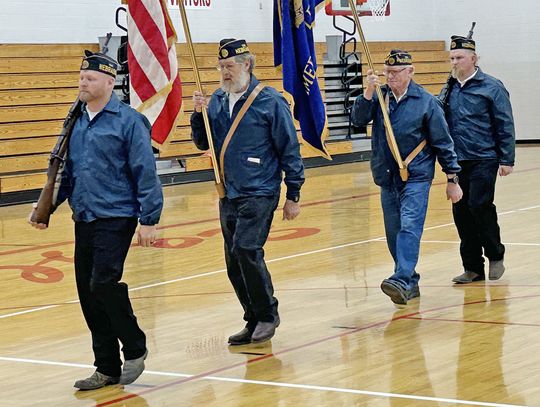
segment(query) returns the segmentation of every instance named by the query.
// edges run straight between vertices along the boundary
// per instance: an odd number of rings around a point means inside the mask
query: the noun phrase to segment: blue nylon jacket
[[[287,198],[297,197],[304,180],[304,168],[300,153],[298,140],[288,103],[278,91],[270,87],[265,87],[260,92],[241,120],[227,148],[224,158],[224,166],[226,194],[229,199],[251,196],[270,196],[279,194],[283,171],[285,174],[285,183],[287,187]],[[226,135],[236,116],[251,92],[259,82],[253,74],[247,91],[234,105],[232,117],[229,116],[229,102],[227,94],[220,89],[216,90],[212,96],[207,110],[215,149],[218,161]],[[197,147],[202,150],[209,149],[202,113],[194,112],[191,117],[192,138]]]
[[[430,181],[434,176],[435,158],[436,156],[444,172],[450,174],[457,174],[460,170],[443,111],[437,99],[411,80],[406,94],[398,104],[390,91],[390,120],[403,161],[423,140],[427,140],[427,144],[408,166],[409,172],[409,182]],[[365,126],[373,119],[371,168],[375,183],[380,186],[389,186],[396,182],[400,182],[398,166],[393,157],[387,143],[383,117],[376,93],[371,100],[367,100],[361,95],[355,101],[351,114],[352,121],[357,126]],[[390,89],[386,86],[382,86],[383,96]]]
[[[479,67],[476,75],[466,82],[462,88],[457,80],[451,90],[446,111],[446,116],[455,146],[455,150],[459,160],[474,160],[497,159],[501,165],[514,165],[515,155],[515,134],[512,110],[508,92],[501,81],[483,72]]]
[[[142,225],[153,225],[159,222],[163,201],[161,184],[156,172],[156,165],[151,146],[150,131],[151,127],[146,117],[119,100],[117,96],[113,93],[107,105],[90,121],[84,104],[82,115],[77,119],[70,140],[68,154],[58,197],[58,204],[68,198],[73,212],[73,219],[77,221],[90,222],[100,218],[123,217],[137,217]]]

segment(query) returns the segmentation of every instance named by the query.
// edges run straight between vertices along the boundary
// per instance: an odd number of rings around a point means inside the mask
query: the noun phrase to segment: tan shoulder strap
[[[427,143],[428,142],[424,139],[423,141],[419,143],[415,149],[410,153],[404,161],[405,166],[407,167],[413,160],[422,150],[426,145]]]
[[[225,152],[239,123],[257,96],[264,87],[260,82],[253,90],[250,94],[235,118],[227,134],[220,152],[220,171],[223,181],[225,180],[224,171],[224,158]]]
[[[419,143],[414,150],[413,149],[404,161],[403,159],[405,173],[403,173],[400,169],[400,175],[403,181],[407,181],[408,175],[407,167],[422,150],[425,146],[426,146],[427,142],[425,139]],[[385,97],[386,106],[389,108],[389,96],[388,91]],[[393,156],[395,152],[391,151]],[[394,156],[394,158],[397,162],[397,158]],[[388,141],[388,135],[386,132],[387,139]]]

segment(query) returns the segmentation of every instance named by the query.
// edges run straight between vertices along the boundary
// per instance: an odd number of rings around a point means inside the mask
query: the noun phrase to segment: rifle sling
[[[227,134],[220,152],[220,171],[223,182],[225,181],[224,166],[224,158],[226,150],[234,133],[240,122],[243,117],[259,93],[264,87],[260,82],[253,90],[248,97],[235,118]]]

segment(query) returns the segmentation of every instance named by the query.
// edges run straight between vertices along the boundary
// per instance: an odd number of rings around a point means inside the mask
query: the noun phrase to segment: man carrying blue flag
[[[317,9],[324,5],[324,0],[274,0],[274,66],[282,66],[284,89],[294,98],[294,116],[300,123],[303,139],[327,158],[331,158],[324,145],[324,141],[328,134],[325,109],[316,76],[317,67],[312,30]]]

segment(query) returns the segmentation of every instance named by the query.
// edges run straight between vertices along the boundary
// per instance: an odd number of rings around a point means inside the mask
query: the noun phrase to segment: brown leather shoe
[[[461,284],[466,284],[478,281],[483,281],[485,280],[485,276],[472,271],[464,270],[466,271],[462,274],[453,278],[452,280],[454,283]]]
[[[228,342],[231,345],[242,345],[251,343],[252,337],[252,331],[245,327],[239,332],[229,337]]]

